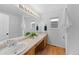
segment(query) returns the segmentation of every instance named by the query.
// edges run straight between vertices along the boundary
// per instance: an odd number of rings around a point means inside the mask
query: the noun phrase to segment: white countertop
[[[3,49],[0,49],[0,55],[22,55],[26,52],[30,50],[28,49],[30,49],[35,45],[41,40],[42,40],[43,37],[47,35],[47,33],[41,33],[34,39],[28,39],[30,38],[26,39],[25,39],[19,42],[15,45],[11,47],[7,47]],[[20,36],[19,40],[21,38],[22,39]],[[17,38],[16,37],[16,39],[17,39]]]

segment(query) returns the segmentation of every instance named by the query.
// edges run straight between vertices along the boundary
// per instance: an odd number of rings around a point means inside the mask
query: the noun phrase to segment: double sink
[[[6,44],[2,46],[6,46],[1,48],[1,44],[2,45],[0,42],[0,55],[20,55],[25,53],[26,52],[37,43],[40,39],[40,37],[41,39],[43,35],[44,37],[43,33],[42,35],[40,35],[34,39],[26,39],[26,37],[22,36],[24,37],[12,38],[12,39],[7,41],[7,43],[4,42],[3,44]]]
[[[26,43],[25,45],[23,42],[25,39],[22,37],[18,37],[20,38],[16,38],[9,40],[7,40],[3,42],[0,42],[0,55],[18,55],[24,51],[24,50],[28,48],[28,44]]]
[[[7,47],[0,49],[0,54],[3,55],[19,55],[22,51],[23,53],[23,49],[24,50],[28,47],[26,45],[22,43],[19,43],[12,46],[8,47]]]

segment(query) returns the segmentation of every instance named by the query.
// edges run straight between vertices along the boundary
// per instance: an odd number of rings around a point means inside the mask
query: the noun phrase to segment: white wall
[[[42,25],[47,24],[48,29],[47,33],[48,31],[48,38],[49,36],[48,42],[49,44],[54,45],[61,47],[65,47],[65,39],[62,37],[65,35],[65,31],[63,31],[61,27],[62,27],[63,21],[61,20],[65,19],[63,17],[63,11],[65,7],[65,5],[62,5],[61,8],[55,9],[53,9],[53,12],[44,14],[43,16],[42,14],[42,21],[41,19]],[[59,29],[51,29],[50,26],[50,18],[54,18],[57,17],[59,18]]]
[[[68,38],[67,41],[67,54],[79,54],[79,4],[77,5],[78,4],[74,4],[72,5],[68,5],[69,19],[70,21],[71,19],[72,25],[70,28],[67,29]]]

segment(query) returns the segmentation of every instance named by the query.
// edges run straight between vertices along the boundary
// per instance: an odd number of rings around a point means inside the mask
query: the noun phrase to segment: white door
[[[9,16],[5,14],[0,13],[0,41],[7,39],[8,39],[9,27]]]

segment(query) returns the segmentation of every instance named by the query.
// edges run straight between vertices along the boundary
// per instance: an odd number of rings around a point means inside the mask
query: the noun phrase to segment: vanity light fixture
[[[31,7],[25,6],[22,4],[18,4],[18,8],[22,10],[26,13],[27,13],[32,16],[36,18],[40,16],[35,12],[33,11]]]
[[[35,24],[35,22],[31,22],[31,24]]]

